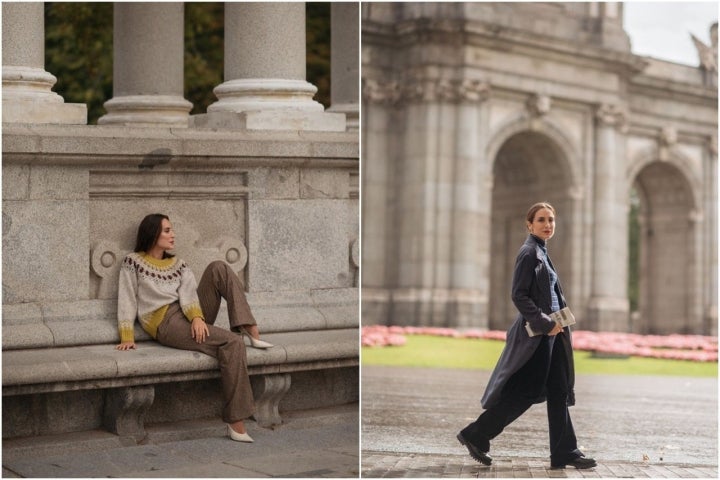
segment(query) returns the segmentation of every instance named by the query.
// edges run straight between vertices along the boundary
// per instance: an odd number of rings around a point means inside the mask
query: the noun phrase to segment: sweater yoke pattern
[[[136,255],[127,255],[123,261],[122,268],[129,269],[134,272],[139,276],[149,279],[159,284],[164,283],[175,283],[181,278],[183,271],[187,268],[187,264],[180,259],[179,263],[175,257],[161,260],[155,260],[156,264],[148,257],[143,258]]]
[[[169,305],[174,302],[178,301],[189,322],[196,317],[204,318],[197,296],[197,284],[194,276],[187,263],[175,257],[156,259],[143,252],[133,252],[126,256],[121,265],[118,295],[118,324],[121,342],[134,341],[133,324],[138,318],[143,329],[155,339],[158,327],[162,321]]]

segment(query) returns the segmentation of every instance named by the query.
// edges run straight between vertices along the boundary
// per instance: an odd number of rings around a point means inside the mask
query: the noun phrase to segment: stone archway
[[[681,171],[675,166],[667,162],[655,161],[644,166],[636,176],[633,185],[639,201],[638,221],[639,225],[639,241],[638,269],[639,285],[638,310],[633,319],[633,331],[640,333],[651,334],[694,333],[692,308],[694,281],[694,226],[692,216],[694,201],[691,188]]]
[[[517,252],[527,235],[525,228],[525,213],[534,202],[545,201],[551,203],[557,210],[557,234],[550,242],[550,254],[565,286],[570,283],[571,240],[572,236],[571,207],[570,195],[572,180],[567,168],[568,160],[560,147],[549,137],[542,133],[527,130],[516,133],[507,139],[499,149],[494,161],[491,219],[489,325],[491,329],[506,329],[518,313],[510,298],[513,268]]]

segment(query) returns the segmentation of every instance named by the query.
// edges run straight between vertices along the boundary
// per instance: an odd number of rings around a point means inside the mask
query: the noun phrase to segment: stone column
[[[359,3],[350,2],[344,3],[332,2],[331,7],[331,106],[328,111],[346,114],[347,130],[358,131],[359,121],[358,89],[359,69]]]
[[[116,2],[114,6],[114,23],[113,98],[104,104],[108,113],[99,119],[98,124],[187,126],[192,104],[183,97],[184,77],[183,57],[184,53],[184,5],[180,3],[148,3]]]
[[[312,99],[318,88],[306,81],[306,67],[305,2],[272,2],[264,3],[227,2],[225,6],[225,81],[213,90],[219,100],[208,107],[208,115],[194,117],[195,126],[226,127],[237,127],[255,130],[304,130],[345,131],[345,115],[325,113],[323,105]]]
[[[623,143],[626,120],[624,110],[616,105],[601,105],[596,113],[594,192],[594,212],[592,288],[588,309],[588,319],[593,328],[600,331],[625,331],[628,325],[629,303],[627,297],[627,209],[621,199],[624,195],[624,152]]]
[[[44,69],[44,45],[45,41],[44,24],[44,2],[3,2],[2,7],[2,112],[3,123],[41,123],[64,124],[87,124],[87,107],[83,104],[65,104],[63,98],[50,90],[58,79]]]

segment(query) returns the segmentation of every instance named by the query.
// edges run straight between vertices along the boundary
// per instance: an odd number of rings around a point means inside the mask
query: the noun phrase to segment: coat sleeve
[[[178,290],[179,302],[182,310],[187,320],[191,322],[195,317],[199,317],[205,320],[199,301],[197,293],[197,283],[193,273],[186,263],[183,262],[181,269],[181,275],[180,286]]]
[[[121,266],[119,275],[118,298],[118,306],[117,310],[118,318],[118,328],[121,343],[130,342],[134,342],[134,325],[138,310],[138,303],[137,296],[138,290],[136,266],[133,260],[128,255],[124,260]]]
[[[549,333],[554,327],[555,323],[544,313],[533,299],[531,294],[533,283],[536,279],[536,268],[538,265],[538,260],[535,254],[534,250],[524,248],[520,252],[517,258],[513,276],[512,289],[512,301],[522,316],[530,325],[533,330],[542,332],[545,334]]]

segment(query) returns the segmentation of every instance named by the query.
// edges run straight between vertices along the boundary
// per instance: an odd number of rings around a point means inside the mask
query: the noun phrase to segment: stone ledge
[[[197,167],[199,159],[217,165],[228,163],[234,166],[287,164],[294,161],[302,165],[315,162],[318,167],[357,166],[359,155],[358,133],[334,132],[256,132],[165,127],[151,128],[108,126],[71,126],[16,124],[3,124],[3,160],[18,163],[85,165],[140,165],[146,156],[161,151],[168,157],[170,166],[186,163]]]
[[[200,353],[169,348],[152,341],[139,343],[136,351],[126,352],[115,350],[113,344],[73,347],[2,351],[3,396],[57,391],[100,388],[216,377],[219,373],[216,359]],[[263,335],[264,339],[276,345],[267,351],[247,347],[248,364],[251,374],[285,373],[295,371],[358,365],[359,347],[358,329],[347,329],[280,333]]]

